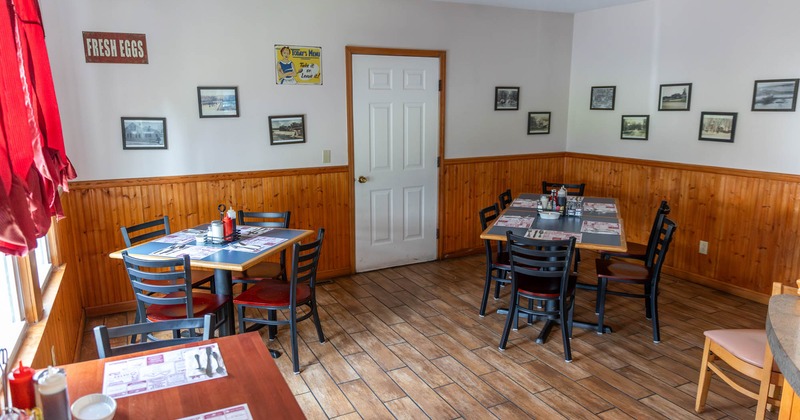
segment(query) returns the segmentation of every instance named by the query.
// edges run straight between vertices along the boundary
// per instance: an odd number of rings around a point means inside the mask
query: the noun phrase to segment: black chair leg
[[[268,336],[270,341],[274,340],[277,334],[277,325],[270,324],[269,326],[268,324]],[[274,322],[277,320],[276,314],[276,310],[268,310],[268,320]]]
[[[603,324],[604,320],[604,308],[605,304],[607,283],[607,279],[603,278],[598,279],[597,301],[598,317],[598,321],[597,334],[603,334],[604,326]]]
[[[652,319],[653,315],[653,310],[650,297],[652,294],[652,287],[648,284],[644,284],[644,295],[648,297],[645,298],[645,313],[646,319]]]
[[[246,332],[244,317],[245,307],[244,305],[237,305],[237,309],[239,322],[239,333],[241,334],[245,332]]]
[[[502,285],[500,281],[495,281],[495,285],[494,300],[499,299],[500,295],[500,289]],[[498,278],[505,278],[507,272],[503,271],[499,271]]]
[[[297,335],[297,328],[296,309],[292,307],[290,317],[290,327],[291,341],[293,361],[293,371],[295,374],[299,374],[298,344]]]
[[[311,308],[312,314],[312,319],[315,325],[318,334],[318,338],[320,343],[325,343],[325,337],[321,325],[317,310],[316,304],[314,303]]]
[[[657,294],[653,290],[651,296],[647,300],[651,301],[652,319],[653,335],[653,339],[654,343],[660,343],[660,334],[658,317],[657,304]]]
[[[505,350],[509,335],[514,321],[517,316],[517,296],[515,291],[512,291],[506,322],[500,342],[499,347],[500,350]]]
[[[570,323],[571,314],[564,310],[563,306],[560,311],[560,319],[562,334],[562,339],[564,348],[565,360],[567,362],[572,362],[570,342],[571,331],[571,321]]]
[[[480,317],[484,317],[488,299],[491,287],[491,268],[487,267],[484,291],[480,308],[479,313]]]

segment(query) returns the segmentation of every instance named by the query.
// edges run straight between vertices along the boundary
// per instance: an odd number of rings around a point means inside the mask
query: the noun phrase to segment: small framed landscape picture
[[[166,118],[132,117],[121,117],[121,122],[123,149],[167,149],[167,141]]]
[[[621,121],[621,139],[644,140],[648,140],[649,126],[649,115],[623,115]]]
[[[216,118],[239,117],[238,91],[238,87],[197,87],[199,114],[199,118]]]
[[[528,112],[528,135],[541,134],[550,134],[550,120],[551,112]]]
[[[699,136],[699,140],[726,142],[733,142],[736,128],[737,113],[721,112],[701,112],[701,118]]]
[[[590,109],[593,110],[614,110],[615,102],[615,96],[616,86],[595,86],[591,88]]]
[[[777,111],[794,112],[796,105],[798,89],[798,79],[777,79],[773,80],[755,80],[751,111]]]
[[[495,110],[519,110],[519,99],[520,87],[496,87],[495,96]]]
[[[690,109],[692,83],[680,83],[678,84],[664,84],[660,85],[659,100],[658,111],[689,111]]]
[[[270,144],[274,145],[298,143],[304,143],[306,140],[305,132],[304,115],[289,115],[285,116],[269,116],[270,140]]]

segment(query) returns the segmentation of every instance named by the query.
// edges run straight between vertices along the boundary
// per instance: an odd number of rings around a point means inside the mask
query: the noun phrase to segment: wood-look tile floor
[[[435,418],[695,418],[694,404],[704,330],[720,328],[763,328],[767,306],[665,275],[662,279],[659,303],[662,342],[654,345],[649,321],[644,318],[643,301],[612,296],[607,299],[606,323],[615,329],[611,334],[597,335],[595,331],[575,329],[572,342],[573,363],[565,362],[558,326],[544,345],[534,343],[543,322],[525,325],[512,332],[505,352],[497,348],[506,316],[494,313],[497,308],[507,306],[508,290],[503,290],[500,300],[490,300],[486,318],[478,317],[484,278],[484,257],[480,255],[381,270],[339,278],[317,289],[326,343],[319,343],[311,321],[299,323],[300,375],[292,374],[288,328],[280,328],[277,340],[264,344],[285,354],[275,360],[308,418]],[[715,377],[702,418],[754,418],[755,401],[740,395]],[[132,313],[89,319],[83,341],[82,360],[97,357],[90,328],[103,322],[110,326],[132,322]],[[575,318],[595,321],[593,293],[579,289]],[[594,252],[584,252],[580,273],[583,282],[594,281]]]

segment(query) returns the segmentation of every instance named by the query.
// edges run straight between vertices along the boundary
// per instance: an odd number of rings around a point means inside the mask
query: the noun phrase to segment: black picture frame
[[[737,112],[701,112],[700,126],[699,131],[699,140],[723,142],[733,143],[734,141],[737,117]]]
[[[528,112],[528,128],[527,135],[550,134],[551,112]]]
[[[751,111],[770,112],[794,112],[796,108],[798,89],[798,82],[800,79],[771,79],[767,80],[755,80],[754,87]]]
[[[168,149],[166,118],[138,117],[121,117],[121,129],[123,150],[131,150]]]
[[[239,117],[238,87],[230,87],[198,86],[197,90],[199,118],[232,118]]]
[[[495,87],[495,103],[494,110],[503,111],[514,111],[519,109],[519,103],[520,87]]]
[[[648,140],[649,132],[649,115],[623,115],[621,118],[621,139],[636,140]]]
[[[591,86],[590,105],[590,110],[614,110],[615,104],[616,86]]]
[[[269,116],[270,145],[276,145],[302,143],[306,143],[306,132],[304,115],[284,115],[280,116]]]
[[[660,84],[659,94],[658,111],[689,111],[690,109],[692,87],[692,83],[677,83],[673,84]]]

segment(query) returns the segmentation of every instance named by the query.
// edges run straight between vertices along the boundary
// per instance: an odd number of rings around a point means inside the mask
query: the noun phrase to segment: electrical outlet
[[[707,255],[708,253],[708,242],[706,241],[700,241],[699,246],[699,252],[700,254]]]
[[[326,150],[323,150],[323,162],[321,163],[330,163],[331,161],[331,150]]]

